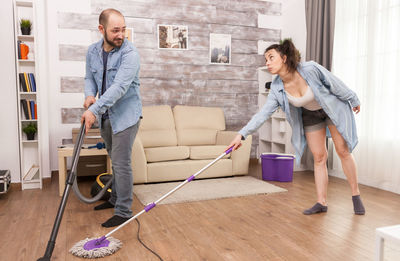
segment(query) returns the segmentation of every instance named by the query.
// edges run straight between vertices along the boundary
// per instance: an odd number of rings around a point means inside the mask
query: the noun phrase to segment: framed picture
[[[134,29],[132,28],[126,28],[125,33],[125,38],[129,39],[127,40],[133,43],[134,41]]]
[[[213,64],[223,64],[221,65],[227,64],[231,64],[231,35],[225,34],[217,34],[211,33],[210,36],[210,63]]]
[[[158,48],[161,49],[173,49],[188,50],[188,28],[187,26],[179,25],[158,25]]]

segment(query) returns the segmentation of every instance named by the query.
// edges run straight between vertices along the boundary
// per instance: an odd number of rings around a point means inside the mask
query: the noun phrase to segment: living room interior
[[[0,243],[0,260],[47,260],[79,260],[83,257],[118,260],[400,260],[400,164],[397,156],[400,149],[397,97],[400,93],[396,77],[400,69],[399,31],[400,27],[400,2],[381,0],[224,0],[220,1],[100,0],[5,0],[0,11],[3,39],[0,43],[3,59],[0,72],[3,84],[0,145],[0,231],[4,231]],[[342,155],[333,138],[328,135],[323,144],[327,152],[325,162],[328,175],[327,198],[329,209],[308,215],[302,213],[315,203],[320,192],[315,177],[317,163],[308,145],[300,156],[293,141],[296,132],[287,116],[294,112],[281,106],[253,132],[242,139],[239,149],[229,150],[233,140],[273,96],[280,74],[271,73],[266,50],[273,45],[282,46],[286,40],[293,43],[300,54],[300,65],[312,60],[340,79],[360,99],[361,111],[353,114],[357,144],[352,152],[355,162],[360,194],[366,213],[357,214],[354,197],[342,165]],[[134,47],[140,57],[139,82],[141,119],[130,156],[133,194],[132,213],[140,214],[115,232],[101,224],[114,214],[113,209],[93,210],[100,202],[108,202],[112,194],[104,185],[112,180],[115,169],[100,124],[96,121],[89,130],[81,121],[82,114],[90,110],[84,107],[87,96],[88,48],[105,37],[99,28],[99,15],[109,7],[118,10],[124,17],[124,42]],[[121,244],[109,253],[97,256],[88,250],[72,251],[78,243],[110,234]],[[88,203],[81,198],[93,198],[100,191],[105,192],[98,203]],[[49,248],[52,233],[57,233],[53,247]],[[322,81],[333,94],[336,88]],[[354,110],[357,105],[351,104],[347,107]],[[339,119],[346,113],[340,112]]]

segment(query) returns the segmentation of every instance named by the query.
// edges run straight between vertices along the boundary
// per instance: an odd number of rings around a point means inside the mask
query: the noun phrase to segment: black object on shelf
[[[271,86],[271,82],[266,82],[265,85],[266,92],[268,92],[269,91]]]
[[[8,170],[0,170],[0,194],[6,193],[9,189],[10,188],[11,178],[10,171]]]
[[[31,29],[29,28],[21,28],[21,31],[22,35],[30,35]]]
[[[29,133],[25,134],[27,135],[27,140],[34,140],[35,136],[35,133]]]

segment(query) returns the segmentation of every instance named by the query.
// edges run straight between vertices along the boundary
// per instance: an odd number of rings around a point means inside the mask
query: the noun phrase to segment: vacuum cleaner
[[[101,258],[113,254],[122,247],[122,242],[115,238],[111,237],[111,235],[131,222],[136,219],[141,215],[148,212],[155,207],[160,202],[178,190],[185,185],[193,180],[199,175],[222,158],[232,152],[234,146],[232,146],[226,150],[219,156],[196,173],[189,177],[174,188],[155,201],[146,205],[144,209],[105,235],[101,236],[101,237],[87,238],[76,243],[69,251],[69,252],[78,257],[85,258]],[[80,193],[75,179],[76,177],[75,172],[81,146],[85,130],[84,122],[83,123],[74,149],[72,169],[68,176],[67,183],[60,206],[46,251],[44,256],[37,261],[45,261],[50,260],[53,249],[55,245],[55,241],[65,206],[72,183],[73,185],[74,191],[77,195],[79,199],[86,203],[92,203],[101,198],[112,182],[107,183],[96,197],[89,199],[83,197]]]

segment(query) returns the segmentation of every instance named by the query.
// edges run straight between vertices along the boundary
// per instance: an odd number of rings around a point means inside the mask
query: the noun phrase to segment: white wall
[[[0,169],[9,169],[11,173],[12,182],[20,182],[20,176],[18,129],[17,104],[17,99],[16,78],[15,74],[16,69],[15,60],[13,19],[13,5],[11,0],[6,1],[2,1],[0,12],[1,35],[0,48],[1,52],[0,75],[1,82],[0,109],[0,121],[1,125],[0,132]]]
[[[274,2],[278,2],[282,4],[282,16],[274,17],[263,15],[259,15],[258,23],[261,28],[263,24],[268,25],[272,23],[278,28],[282,28],[282,39],[287,38],[291,38],[296,47],[300,51],[303,62],[306,56],[306,44],[307,34],[306,30],[305,9],[305,0],[261,0],[263,1]]]
[[[305,0],[284,0],[282,3],[283,19],[282,34],[282,38],[292,38],[295,45],[300,52],[304,62],[306,55],[306,46],[307,34],[306,29],[305,6]]]
[[[48,50],[50,74],[49,80],[50,88],[48,94],[50,98],[48,103],[49,111],[49,135],[50,165],[51,170],[58,170],[57,147],[61,145],[63,139],[69,139],[72,137],[71,128],[80,126],[75,124],[70,124],[70,127],[66,128],[67,124],[62,124],[61,119],[61,108],[66,107],[82,107],[84,99],[83,94],[71,93],[60,93],[60,76],[84,76],[85,71],[84,62],[78,62],[69,61],[67,62],[59,61],[59,44],[78,44],[87,45],[91,43],[91,32],[83,30],[77,34],[76,30],[62,29],[58,29],[57,14],[59,12],[90,13],[90,0],[71,0],[67,1],[59,0],[47,1],[47,8],[48,30],[49,34],[48,37],[49,45]]]

